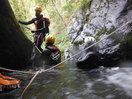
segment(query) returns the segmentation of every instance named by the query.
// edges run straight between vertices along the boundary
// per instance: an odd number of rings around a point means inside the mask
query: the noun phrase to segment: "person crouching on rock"
[[[55,65],[61,62],[61,53],[59,49],[57,49],[59,48],[54,45],[55,41],[55,37],[53,35],[49,35],[46,37],[45,44],[46,42],[45,46],[46,45],[44,50],[42,52],[41,58],[42,58],[46,66],[47,65]]]
[[[77,64],[77,67],[81,69],[87,69],[88,70],[93,69],[97,67],[98,55],[96,51],[96,50],[95,46],[92,47],[86,50],[86,52],[85,56],[79,58],[76,64]],[[84,44],[84,48],[86,48],[90,46],[96,42],[95,38],[90,36],[86,37],[88,38],[85,38]]]

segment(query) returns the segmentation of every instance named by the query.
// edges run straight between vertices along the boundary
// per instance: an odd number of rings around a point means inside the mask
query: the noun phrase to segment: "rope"
[[[45,70],[43,69],[40,70],[36,72],[34,76],[29,83],[23,92],[21,96],[23,96],[25,92],[31,84],[37,75],[51,70],[60,65],[63,63],[64,63],[69,60],[75,57],[83,52],[97,44],[105,39],[109,37],[115,33],[119,30],[123,29],[125,26],[132,22],[132,20],[129,21],[125,24],[120,27],[107,36],[95,43],[88,47],[87,47],[81,51],[74,55],[69,58],[68,58],[65,60],[50,68]]]
[[[26,74],[36,74],[33,72],[28,72],[16,70],[4,68],[2,67],[0,67],[1,70],[9,71],[14,72]]]
[[[37,50],[41,55],[42,53],[38,48],[36,45],[34,45]]]
[[[40,72],[41,71],[37,71],[33,77],[30,81],[29,83],[24,90],[21,95],[21,97],[22,97],[27,89],[31,84],[36,77]]]
[[[105,39],[109,37],[115,33],[119,30],[123,28],[125,28],[123,27],[132,22],[132,20],[130,20],[130,21],[123,25],[119,28],[114,31],[110,34],[97,42],[93,44],[88,47],[87,47],[81,51],[74,55],[69,58],[68,58],[65,60],[54,66],[48,69],[44,70],[41,71],[45,72],[48,71],[62,64],[63,63],[64,63],[69,60],[75,57],[83,52],[97,44]]]

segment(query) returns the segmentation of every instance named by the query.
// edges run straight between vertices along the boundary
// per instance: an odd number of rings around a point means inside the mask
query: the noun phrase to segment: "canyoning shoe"
[[[0,73],[0,92],[11,90],[18,88],[20,88],[20,80],[18,79],[6,76],[5,76]]]
[[[60,69],[64,68],[64,65],[61,65],[54,67],[54,69]]]

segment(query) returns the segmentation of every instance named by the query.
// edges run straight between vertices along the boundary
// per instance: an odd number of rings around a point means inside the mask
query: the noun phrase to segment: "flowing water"
[[[43,73],[37,76],[37,77],[26,91],[22,99],[132,99],[132,69],[131,67],[123,68],[117,68],[119,67],[111,68],[103,68],[103,67],[97,70],[91,71],[90,72],[81,70],[77,68],[76,68],[75,64],[71,62],[66,65],[65,64],[65,68],[58,70],[53,70],[49,72]],[[16,77],[21,78],[23,82],[26,82],[23,84],[21,89],[17,89],[17,93],[16,91],[12,92],[10,92],[11,95],[9,96],[8,94],[5,99],[10,99],[9,97],[14,96],[12,99],[15,99],[17,96],[17,99],[19,99],[19,97],[21,94],[23,90],[23,86],[24,88],[30,80],[31,78],[31,76],[27,75],[22,75],[18,74],[20,75],[16,75]],[[132,67],[132,64],[128,64],[131,65]]]

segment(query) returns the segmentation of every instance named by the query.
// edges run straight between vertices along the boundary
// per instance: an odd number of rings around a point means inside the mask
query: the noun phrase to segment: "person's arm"
[[[50,50],[46,49],[45,49],[42,51],[41,58],[46,61],[48,59],[50,55]]]
[[[33,19],[27,22],[23,21],[17,21],[22,24],[27,25],[34,23],[35,19]]]
[[[43,28],[35,30],[32,32],[40,32],[46,28],[42,27]]]

